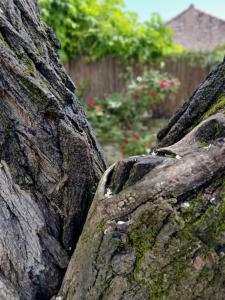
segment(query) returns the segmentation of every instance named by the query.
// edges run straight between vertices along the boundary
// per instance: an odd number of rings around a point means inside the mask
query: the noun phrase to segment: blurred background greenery
[[[85,56],[87,60],[95,60],[101,58],[110,54],[123,60],[128,61],[131,59],[136,59],[142,63],[152,60],[161,59],[164,55],[173,53],[182,52],[182,47],[174,44],[172,38],[172,31],[166,28],[159,15],[152,15],[150,20],[142,23],[138,21],[138,17],[137,13],[124,11],[124,1],[120,0],[106,0],[102,1],[96,0],[40,0],[40,6],[44,20],[52,27],[62,43],[62,47],[61,54],[64,61],[70,58],[74,59],[80,55]]]
[[[181,76],[177,69],[169,74],[165,66],[188,60],[189,71],[190,75],[197,68],[204,68],[203,76],[217,63],[224,57],[224,45],[217,46],[213,51],[195,52],[187,50],[173,42],[173,31],[167,27],[158,14],[153,14],[148,21],[140,22],[137,13],[124,10],[125,4],[123,0],[39,0],[42,16],[44,20],[55,32],[61,43],[60,55],[69,73],[78,85],[78,95],[85,108],[89,120],[106,152],[106,158],[109,163],[126,156],[145,154],[150,153],[156,141],[156,134],[159,128],[167,122],[168,115],[164,112],[158,120],[156,111],[167,105],[174,105],[174,111],[186,95],[179,94],[180,87],[185,88],[186,81],[185,76],[187,65]],[[95,78],[94,71],[98,69],[98,82],[105,82],[105,87],[111,79],[106,78],[107,70],[112,73],[121,84],[114,84],[114,88],[100,90],[98,86],[94,89],[91,85]],[[114,62],[112,67],[105,67],[106,71],[101,70],[102,65],[94,62],[101,62],[110,58]],[[124,66],[123,71],[115,71],[118,62]],[[87,71],[84,75],[77,69],[80,62],[82,69]],[[195,85],[199,82],[203,78],[197,78]],[[187,94],[194,89],[191,85]],[[86,70],[86,66],[92,67]],[[72,73],[76,74],[74,79]],[[176,96],[179,101],[175,100]]]

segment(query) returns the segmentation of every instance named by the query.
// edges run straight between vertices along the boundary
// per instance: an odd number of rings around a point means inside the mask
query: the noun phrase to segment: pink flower
[[[166,80],[162,80],[160,83],[160,85],[163,89],[164,90],[168,90],[167,80],[166,82]]]
[[[159,84],[161,87],[165,85],[166,84],[167,84],[166,80],[162,80]]]
[[[103,109],[104,108],[100,105],[96,105],[95,108],[98,112],[99,111]]]

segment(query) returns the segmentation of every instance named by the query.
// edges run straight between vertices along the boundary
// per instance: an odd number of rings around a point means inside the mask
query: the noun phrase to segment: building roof
[[[206,51],[215,49],[218,46],[225,45],[225,20],[216,17],[209,14],[198,9],[192,4],[192,5],[166,23],[167,26],[171,28],[174,32],[174,39],[175,43],[180,44],[185,48],[190,50],[199,51]]]

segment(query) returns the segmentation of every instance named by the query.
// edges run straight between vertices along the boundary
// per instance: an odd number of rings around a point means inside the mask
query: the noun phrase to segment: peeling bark
[[[52,295],[57,293],[70,257],[80,233],[89,207],[94,195],[97,185],[105,167],[98,145],[86,119],[85,115],[81,106],[74,95],[75,87],[66,74],[59,60],[57,52],[59,44],[52,31],[43,24],[40,19],[36,1],[20,0],[2,0],[0,4],[0,162],[0,299],[50,299]]]
[[[136,157],[119,162],[106,171],[100,183],[83,231],[68,267],[59,295],[66,300],[84,300],[111,299],[115,300],[146,299],[223,299],[225,292],[225,218],[225,128],[224,73],[225,63],[223,62],[207,77],[205,81],[172,119],[169,124],[159,135],[159,145],[156,151],[157,156]]]

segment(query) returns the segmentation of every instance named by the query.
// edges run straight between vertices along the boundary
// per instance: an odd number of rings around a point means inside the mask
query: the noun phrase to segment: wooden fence
[[[126,75],[129,73],[135,78],[143,73],[143,69],[140,65],[134,64],[128,68],[127,66],[121,63],[116,58],[109,57],[90,63],[86,63],[84,59],[80,58],[75,61],[71,61],[65,66],[70,76],[83,92],[86,97],[103,97],[107,94],[123,91],[126,87],[128,82]],[[193,64],[189,58],[183,57],[175,60],[167,60],[165,64],[165,71],[178,78],[179,78],[182,84],[180,89],[175,98],[168,98],[163,101],[163,103],[158,104],[153,107],[153,112],[155,117],[167,117],[172,115],[193,92],[204,79],[208,73],[209,69],[200,65]]]

